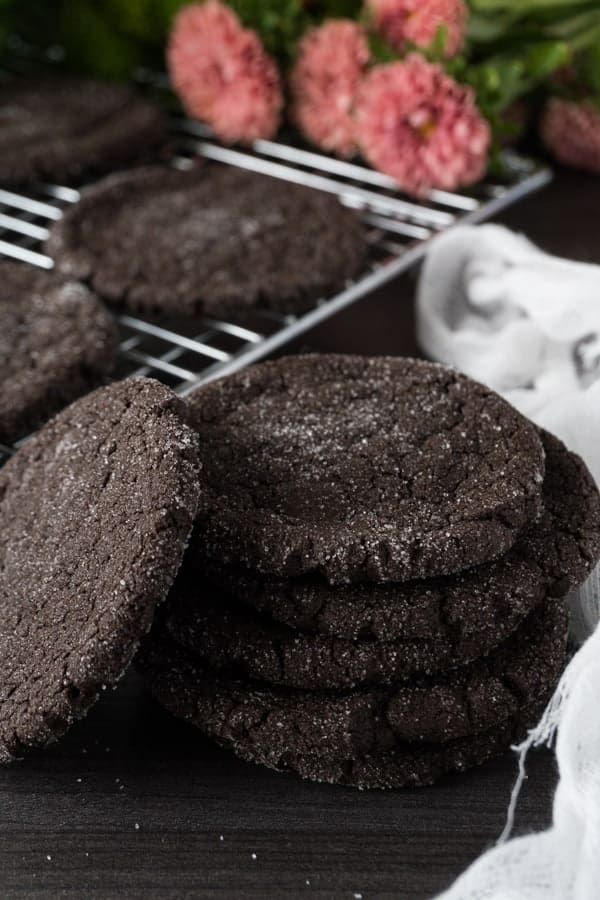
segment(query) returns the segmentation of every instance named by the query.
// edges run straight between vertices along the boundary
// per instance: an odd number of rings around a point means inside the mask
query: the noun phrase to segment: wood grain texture
[[[239,761],[157,707],[147,694],[138,676],[132,672],[116,691],[106,696],[94,711],[59,744],[0,771],[0,869],[2,873],[2,897],[252,898],[272,897],[345,898],[423,898],[439,888],[497,836],[503,825],[506,801],[515,766],[510,756],[470,773],[452,777],[431,788],[388,792],[358,792],[350,789],[306,783]],[[530,770],[535,789],[526,792],[519,819],[529,827],[541,827],[547,819],[554,773],[550,754],[537,755]]]
[[[159,709],[148,696],[137,675],[131,672],[59,745],[0,771],[0,895],[4,899],[65,898],[99,900],[179,900],[185,898],[228,900],[297,900],[423,900],[443,888],[500,833],[516,766],[510,754],[473,772],[447,778],[434,787],[381,793],[309,784],[238,761]],[[552,186],[505,216],[506,221],[553,252],[600,262],[597,215],[600,204],[600,180],[563,172]],[[409,275],[322,325],[295,346],[314,350],[415,355],[412,302],[415,275]],[[531,755],[528,781],[519,807],[518,831],[543,828],[549,823],[556,775],[552,754],[541,752]]]

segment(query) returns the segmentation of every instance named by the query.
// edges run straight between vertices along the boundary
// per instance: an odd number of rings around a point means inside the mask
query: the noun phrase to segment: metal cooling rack
[[[317,154],[285,143],[258,140],[249,151],[220,146],[203,125],[186,119],[174,118],[173,129],[177,152],[174,164],[184,168],[198,155],[216,164],[236,166],[335,194],[344,205],[359,210],[365,225],[370,250],[364,271],[335,296],[321,298],[310,311],[298,316],[261,311],[236,321],[207,319],[179,322],[171,320],[152,321],[131,315],[119,315],[121,335],[116,376],[153,375],[184,395],[203,382],[235,371],[271,353],[311,327],[374,290],[418,262],[436,236],[455,224],[480,222],[550,181],[550,170],[508,151],[503,157],[504,177],[484,181],[464,193],[433,191],[425,200],[417,202],[401,194],[391,178],[368,168]],[[43,253],[42,245],[53,222],[61,218],[64,209],[78,200],[79,190],[55,184],[36,184],[24,194],[0,189],[0,254],[46,269],[52,268],[53,261]],[[12,449],[0,446],[0,460]]]

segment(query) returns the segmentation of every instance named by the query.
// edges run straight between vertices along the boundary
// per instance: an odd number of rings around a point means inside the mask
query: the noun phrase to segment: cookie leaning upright
[[[164,599],[179,566],[197,507],[198,493],[197,438],[185,423],[185,405],[169,390],[151,379],[134,379],[102,388],[77,401],[48,423],[0,471],[0,760],[7,761],[58,737],[93,704],[100,690],[115,683],[132,658],[142,635],[149,629],[156,605]]]
[[[189,397],[192,423],[201,438],[203,504],[192,539],[203,555],[250,567],[266,574],[289,577],[318,571],[332,584],[364,580],[380,582],[450,574],[501,556],[513,545],[520,531],[540,513],[545,451],[535,428],[498,395],[465,376],[431,363],[416,360],[325,355],[287,358],[261,365],[200,389]]]

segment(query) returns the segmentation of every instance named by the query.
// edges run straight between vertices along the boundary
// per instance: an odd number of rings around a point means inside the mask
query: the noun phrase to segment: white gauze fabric
[[[600,268],[546,255],[525,238],[498,225],[456,227],[434,241],[423,268],[417,299],[418,339],[427,356],[458,368],[495,389],[538,424],[558,435],[568,447],[581,455],[600,484]],[[519,747],[519,775],[511,800],[506,827],[496,847],[482,856],[439,900],[595,900],[600,897],[600,625],[600,570],[598,566],[584,585],[569,596],[572,635],[578,643],[586,641],[569,664],[540,723]],[[525,756],[530,747],[553,742],[554,736],[560,778],[554,799],[553,824],[548,831],[507,841],[524,772]]]
[[[600,267],[560,259],[544,253],[524,237],[498,225],[462,226],[450,230],[435,240],[424,264],[417,296],[417,338],[427,356],[461,370],[492,387],[535,422],[558,436],[584,459],[600,485]],[[572,633],[579,643],[589,635],[600,619],[600,572],[595,572],[585,584],[568,599],[572,610]]]
[[[600,631],[598,628],[573,658],[563,675],[554,697],[539,725],[519,750],[523,753],[531,746],[549,742],[557,729],[556,751],[560,780],[554,797],[553,824],[547,831],[502,842],[477,860],[438,900],[576,900],[596,900],[600,895]]]

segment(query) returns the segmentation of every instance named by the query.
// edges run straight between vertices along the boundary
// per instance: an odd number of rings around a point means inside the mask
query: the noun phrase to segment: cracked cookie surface
[[[188,171],[151,167],[111,176],[83,192],[81,201],[53,226],[46,248],[61,271],[89,283],[109,303],[141,312],[193,316],[237,313],[257,307],[295,313],[310,307],[317,300],[342,288],[361,268],[367,251],[362,226],[355,212],[344,207],[332,195],[228,166],[213,165]]]
[[[326,660],[326,647],[348,661],[354,653],[357,662],[346,671],[345,678],[377,678],[379,665],[383,681],[394,668],[399,676],[418,668],[434,671],[480,656],[506,638],[547,593],[562,596],[585,580],[600,556],[600,495],[588,470],[579,457],[567,450],[558,438],[540,430],[546,456],[546,473],[542,490],[544,508],[539,520],[526,528],[504,557],[452,576],[384,585],[361,583],[332,587],[322,578],[312,576],[296,579],[268,578],[246,568],[225,566],[202,557],[199,548],[187,555],[178,582],[186,596],[177,604],[177,584],[173,595],[177,606],[172,618],[182,616],[189,634],[197,634],[198,646],[207,641],[223,659],[234,651],[247,659],[248,666],[257,667],[263,657],[272,658],[271,642],[278,640],[289,660],[296,659],[299,673],[316,681],[343,675],[317,662]],[[243,616],[245,645],[238,648],[230,639],[220,641],[218,629],[203,633],[201,626],[193,621],[197,613],[202,619],[205,600],[212,604],[211,621],[223,620],[226,614],[215,609],[215,592],[206,581],[245,604],[267,614],[264,618]],[[376,643],[386,642],[390,652],[382,657]],[[272,619],[290,627],[278,630]],[[312,658],[312,666],[303,656],[304,652]],[[232,603],[224,599],[220,607]]]
[[[148,148],[164,140],[167,125],[161,111],[123,84],[97,80],[54,75],[36,79],[20,78],[3,83],[0,87],[0,183],[24,182],[36,179],[69,180],[89,171],[105,170],[148,152]]]
[[[21,263],[0,262],[0,442],[10,444],[28,433],[68,403],[100,384],[112,368],[117,344],[117,330],[111,315],[87,288],[76,282],[66,282],[52,274]]]
[[[378,754],[392,750],[399,741],[440,743],[486,731],[531,702],[552,682],[563,664],[567,633],[567,616],[563,600],[548,598],[540,608],[534,611],[512,637],[487,657],[453,672],[414,678],[409,682],[387,686],[340,691],[309,691],[259,683],[231,673],[218,674],[190,651],[162,636],[160,622],[148,639],[150,654],[158,670],[173,669],[173,701],[181,712],[197,707],[197,715],[209,729],[223,729],[223,736],[245,732],[250,740],[282,750],[291,745],[304,754],[318,753],[329,756]],[[161,663],[160,646],[176,648],[166,663]],[[186,691],[177,700],[177,685],[186,685]]]
[[[546,475],[543,491],[544,500],[541,515],[535,527],[529,530],[526,537],[528,558],[535,559],[543,572],[550,592],[556,596],[564,595],[582,583],[592,571],[600,556],[600,495],[594,479],[583,460],[575,453],[567,449],[560,439],[543,429],[539,429],[546,455]]]
[[[352,640],[300,631],[277,622],[265,615],[254,614],[231,598],[221,594],[208,583],[191,585],[180,575],[171,593],[162,620],[170,637],[200,656],[213,668],[240,672],[240,676],[303,689],[325,689],[346,688],[366,684],[388,684],[406,679],[419,673],[438,673],[466,664],[493,650],[513,631],[527,614],[527,610],[521,611],[520,619],[515,615],[495,629],[482,620],[480,629],[453,635],[449,630],[441,637],[404,639]],[[539,580],[536,590],[538,603],[544,599],[542,584]],[[532,593],[530,604],[534,606]]]
[[[259,365],[199,389],[188,397],[192,421],[201,439],[203,504],[191,541],[200,554],[256,569],[262,573],[290,577],[319,572],[331,584],[360,581],[388,582],[453,573],[500,556],[512,546],[521,530],[540,513],[545,452],[535,428],[499,396],[466,377],[436,364],[411,359],[316,355],[284,358]]]
[[[239,745],[235,752],[249,761],[261,763],[282,772],[291,771],[308,780],[356,787],[360,789],[387,789],[428,786],[450,772],[459,772],[475,767],[504,752],[522,740],[538,721],[552,692],[548,689],[533,705],[520,709],[518,713],[501,724],[478,735],[456,739],[443,744],[421,744],[416,748],[408,742],[392,752],[364,757],[333,760],[324,758],[320,755],[304,756],[290,754],[289,758],[266,755],[264,759],[257,760],[247,745]]]
[[[149,629],[156,604],[165,598],[178,568],[196,510],[198,495],[198,461],[196,436],[185,423],[185,405],[168,389],[151,379],[133,379],[99,389],[74,403],[33,436],[0,471],[0,761],[8,762],[29,748],[44,745],[60,736],[75,719],[85,714],[103,688],[113,685],[129,663],[143,634]]]
[[[190,652],[168,638],[158,624],[144,643],[138,662],[158,700],[177,716],[190,720],[219,742],[257,760],[279,766],[294,757],[319,757],[323,760],[361,759],[393,752],[405,743],[443,743],[480,734],[518,716],[519,712],[550,693],[564,664],[567,633],[567,615],[563,600],[548,598],[503,646],[464,669],[386,687],[340,691],[308,691],[274,686],[217,673]]]

